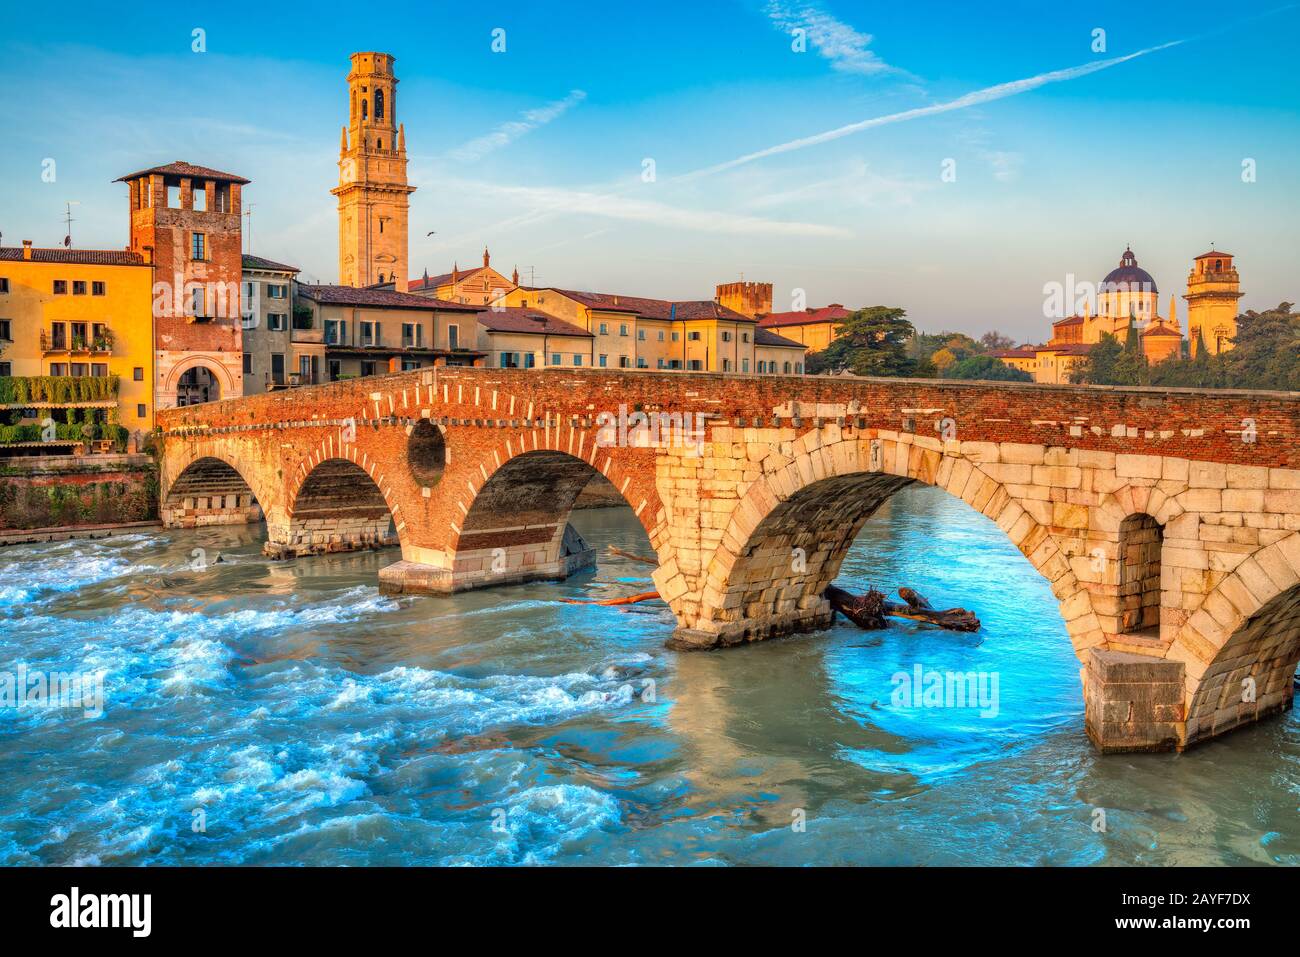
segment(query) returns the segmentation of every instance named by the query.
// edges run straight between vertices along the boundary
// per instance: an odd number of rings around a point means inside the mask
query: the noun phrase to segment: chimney
[[[23,260],[31,260],[32,256],[32,240],[23,240]]]

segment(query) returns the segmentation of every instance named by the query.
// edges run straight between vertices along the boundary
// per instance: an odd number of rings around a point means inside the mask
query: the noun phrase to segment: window
[[[646,341],[646,333],[644,329],[639,329],[637,333],[637,337],[638,341]]]
[[[784,363],[783,372],[788,375],[791,371],[791,363],[787,361]]]
[[[749,359],[744,358],[741,360],[742,366],[741,370],[744,374],[749,372]]]
[[[628,324],[620,324],[620,336],[626,337],[628,334]]]
[[[285,331],[287,323],[287,315],[279,313],[268,313],[267,318],[268,331]]]
[[[242,370],[245,375],[251,375],[253,372],[253,358],[251,353],[244,352],[243,357],[243,363]]]
[[[365,346],[379,345],[379,330],[378,323],[371,321],[361,321],[360,326],[360,345]]]
[[[665,341],[665,334],[663,330],[659,330],[657,334],[657,341],[661,342]]]
[[[682,369],[681,360],[673,359],[668,361],[668,368],[671,370],[678,370]]]
[[[402,328],[402,343],[405,348],[417,347],[422,347],[422,326],[417,323],[403,323]]]
[[[702,369],[702,365],[701,360],[696,359],[692,359],[689,363],[689,371],[699,371]]]
[[[360,364],[360,376],[373,376],[375,373],[375,366],[376,364],[374,360],[362,360]]]
[[[142,418],[146,417],[146,404],[137,404],[137,417]]]
[[[214,190],[215,196],[215,211],[224,213],[230,211],[230,183],[217,183]]]
[[[9,280],[5,277],[0,277],[0,294],[9,293]]]
[[[803,362],[795,362],[795,370],[796,374],[803,374]]]
[[[459,329],[458,325],[449,325],[447,328],[448,348],[454,350],[459,348]]]
[[[195,287],[191,293],[191,306],[190,315],[196,317],[205,317],[206,313],[205,306],[205,290],[201,287]]]
[[[168,185],[165,187],[166,195],[166,202],[167,208],[180,208],[180,189],[179,185]]]
[[[555,365],[557,366],[561,364],[561,354],[557,353],[553,353],[551,359],[551,365]]]
[[[5,319],[0,319],[0,341],[12,341],[11,326],[11,320]]]
[[[341,375],[341,361],[337,359],[328,359],[328,368],[330,381],[337,381]]]
[[[518,355],[514,353],[502,352],[500,355],[500,368],[518,368]]]
[[[271,353],[271,379],[274,384],[284,384],[285,380],[285,370],[284,355],[279,353]]]
[[[534,368],[536,363],[536,357],[535,353],[529,352],[524,355],[524,368]]]
[[[608,328],[606,323],[599,323],[599,335],[608,335]]]
[[[68,367],[66,363],[50,363],[50,376],[66,376],[68,373]]]
[[[701,337],[701,333],[698,331],[689,331],[687,337],[689,341],[700,341]]]
[[[191,233],[191,258],[194,260],[202,260],[206,259],[206,237],[204,233],[198,232]]]
[[[730,342],[732,337],[730,331],[724,330],[721,333],[721,342]]]
[[[599,367],[603,368],[607,367],[607,355],[601,354],[598,358],[598,363]]]
[[[732,371],[731,360],[726,358],[722,360],[722,372],[728,372]]]
[[[766,372],[766,368],[767,364],[765,360],[759,360],[757,364],[757,372],[761,374]]]
[[[94,377],[106,377],[108,374],[108,367],[106,363],[91,363],[91,375]]]
[[[73,295],[86,295],[87,291],[87,283],[83,280],[73,281]]]
[[[106,284],[102,281],[94,281],[92,284],[92,295],[97,296],[104,296],[106,293]]]
[[[638,356],[636,362],[637,368],[648,368],[648,363],[645,357]]]
[[[332,319],[327,319],[324,323],[324,340],[326,344],[346,344],[346,328],[342,320]]]
[[[665,361],[662,357],[658,358],[656,367],[659,369],[665,368]]]
[[[581,367],[582,363],[582,358],[581,354],[573,354],[573,365],[576,367]]]
[[[83,363],[72,363],[70,367],[70,375],[79,377],[87,375],[88,369],[87,364]]]
[[[401,366],[402,371],[411,371],[420,368],[421,365],[419,361],[414,359],[402,359]]]
[[[11,367],[11,363],[7,361],[0,361],[0,377],[7,377],[12,375]]]
[[[67,280],[57,280],[53,280],[53,295],[67,295]]]
[[[191,196],[192,200],[192,209],[195,211],[207,211],[207,202],[206,183],[193,183]]]
[[[283,284],[267,284],[267,290],[268,298],[273,299],[285,299],[287,296],[287,286]]]
[[[133,381],[143,381],[144,376],[143,373],[144,372],[143,367],[133,367]]]
[[[619,356],[619,368],[630,368],[630,360],[628,356]]]
[[[384,117],[384,106],[385,106],[383,89],[375,90],[374,99],[374,116],[375,120],[382,120]]]
[[[72,345],[72,349],[84,349],[88,347],[87,334],[87,324],[83,322],[72,322],[70,326]]]
[[[671,342],[679,342],[679,332],[674,330],[671,334]]]
[[[750,336],[748,332],[742,332],[741,336],[742,342],[747,343],[750,341]]]

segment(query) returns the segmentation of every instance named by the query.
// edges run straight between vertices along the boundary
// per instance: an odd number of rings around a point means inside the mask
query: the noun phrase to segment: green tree
[[[1074,366],[1071,378],[1074,383],[1100,385],[1109,385],[1116,384],[1116,367],[1124,348],[1115,336],[1109,333],[1102,333],[1098,342],[1094,344],[1086,357]]]
[[[908,354],[909,341],[915,337],[915,331],[904,310],[896,307],[873,306],[857,310],[841,324],[842,332],[825,350],[807,355],[806,368],[812,374],[836,373],[847,370],[857,375],[870,376],[904,377],[917,375],[922,363]]]
[[[969,380],[1016,381],[1033,382],[1033,377],[1025,371],[1011,367],[997,358],[987,355],[975,355],[951,364],[944,374],[945,378]]]

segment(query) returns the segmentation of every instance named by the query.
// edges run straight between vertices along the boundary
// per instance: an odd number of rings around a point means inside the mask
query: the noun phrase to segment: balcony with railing
[[[114,345],[114,336],[110,329],[102,328],[88,335],[70,334],[62,326],[55,326],[49,330],[40,330],[40,347],[43,354],[98,355],[111,355]]]

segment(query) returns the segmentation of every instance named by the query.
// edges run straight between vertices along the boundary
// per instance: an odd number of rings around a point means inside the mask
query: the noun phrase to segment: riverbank
[[[153,457],[143,454],[101,454],[97,455],[12,457],[0,460],[0,534],[9,539],[14,533],[30,533],[34,542],[56,540],[42,536],[81,530],[91,531],[158,521],[158,473]]]

